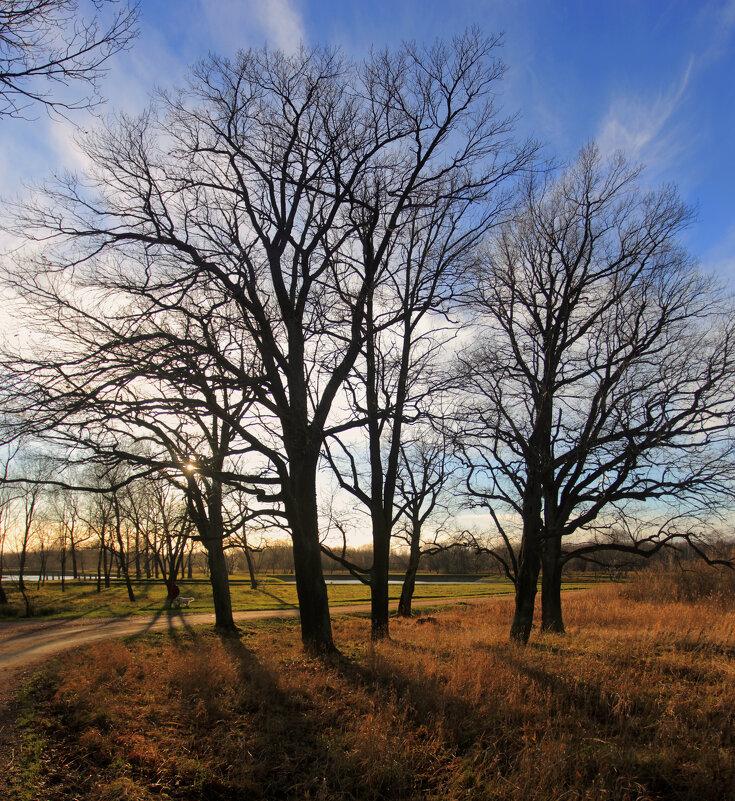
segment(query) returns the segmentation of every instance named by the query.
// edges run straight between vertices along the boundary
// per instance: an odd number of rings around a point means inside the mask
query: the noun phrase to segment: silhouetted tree
[[[539,571],[543,562],[543,629],[563,631],[560,598],[563,541],[581,531],[615,504],[674,499],[680,504],[729,492],[730,427],[733,421],[733,348],[731,315],[714,283],[698,273],[676,239],[692,217],[671,187],[643,193],[637,185],[638,172],[619,155],[604,163],[593,144],[583,149],[576,163],[552,181],[529,180],[521,209],[489,242],[468,292],[468,304],[477,314],[477,342],[463,355],[466,366],[465,420],[471,439],[465,450],[469,492],[488,508],[509,549],[513,539],[507,521],[522,521],[516,580],[516,610],[511,633],[516,640],[526,641],[530,632]]]
[[[196,298],[200,314],[223,315],[257,361],[257,382],[238,359],[223,358],[218,339],[195,339],[192,346],[212,359],[230,389],[253,391],[253,405],[247,423],[218,408],[215,416],[232,431],[250,457],[261,503],[269,513],[281,515],[291,534],[304,643],[311,649],[332,648],[331,622],[322,571],[317,500],[317,470],[325,439],[350,425],[334,406],[365,344],[367,306],[396,273],[388,256],[414,203],[439,196],[437,187],[473,202],[485,192],[484,174],[500,181],[506,164],[527,163],[527,149],[506,160],[506,122],[492,117],[492,99],[499,68],[494,58],[495,43],[471,32],[448,45],[374,53],[363,65],[350,64],[331,51],[303,49],[291,57],[271,50],[242,52],[234,62],[212,57],[195,67],[188,90],[160,98],[152,110],[138,120],[127,119],[87,140],[84,148],[94,168],[86,183],[71,179],[52,187],[22,216],[18,233],[54,245],[14,285],[25,298],[51,300],[52,320],[78,318],[79,297],[109,299],[108,315],[117,326],[171,311],[189,316],[188,298]],[[209,458],[191,473],[216,482],[250,483]],[[80,416],[93,396],[80,381],[73,392]],[[53,285],[66,280],[75,285],[60,295]],[[140,303],[131,311],[129,297],[137,295]],[[484,158],[485,166],[476,174],[471,168]],[[377,209],[368,203],[374,194],[381,199]],[[53,393],[41,393],[39,408]]]

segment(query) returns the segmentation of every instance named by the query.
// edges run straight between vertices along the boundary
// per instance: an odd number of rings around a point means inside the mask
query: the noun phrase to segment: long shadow
[[[181,609],[165,610],[168,611],[168,629],[169,633],[185,630],[190,636],[196,636],[194,627],[189,623],[186,615],[184,615]],[[173,624],[175,620],[179,621],[178,625]]]
[[[518,652],[510,648],[504,652],[506,660],[513,669],[550,691],[559,707],[559,715],[570,710],[576,718],[588,720],[594,729],[597,741],[602,742],[601,738],[609,738],[612,742],[620,733],[622,725],[628,725],[637,718],[646,723],[645,728],[650,731],[645,735],[646,741],[651,733],[648,723],[652,715],[649,701],[631,698],[625,712],[625,721],[614,708],[616,700],[614,694],[606,694],[600,683],[587,680],[580,682],[524,663],[518,656]],[[692,798],[691,789],[687,783],[686,774],[670,773],[664,775],[652,764],[642,760],[634,766],[632,779],[636,782],[642,782],[653,798]],[[624,756],[616,757],[614,748],[609,748],[603,758],[613,764],[621,758],[617,773],[622,779],[631,768]],[[724,787],[728,781],[726,777],[713,775],[712,779]],[[534,644],[530,646],[546,651],[543,644]],[[625,751],[630,752],[630,745]]]
[[[393,662],[381,664],[369,669],[339,652],[325,657],[348,682],[358,684],[368,690],[377,699],[390,703],[397,697],[403,699],[408,720],[428,731],[435,732],[439,723],[449,744],[461,753],[473,745],[487,728],[488,723],[466,699],[450,691],[438,680],[406,672]],[[411,643],[393,642],[394,646],[414,653],[425,649]]]
[[[279,608],[283,608],[298,609],[298,604],[293,604],[288,602],[274,594],[268,591],[263,589],[259,586],[256,591],[262,593],[262,594],[271,598],[278,602]]]
[[[239,801],[246,797],[269,799],[313,797],[330,785],[339,788],[339,778],[332,775],[323,750],[324,733],[313,701],[306,693],[285,691],[277,678],[244,643],[241,632],[217,635],[238,669],[240,694],[235,711],[239,718],[249,721],[249,735],[240,753],[246,754],[238,768],[239,776],[222,776],[219,780],[210,779],[203,784],[199,798],[209,801]],[[251,794],[244,794],[244,784],[258,789]]]
[[[69,625],[79,621],[87,623],[90,619],[83,616],[76,616],[66,618],[56,619],[52,621],[44,621],[38,618],[23,618],[18,620],[25,622],[30,622],[34,624],[26,630],[10,636],[0,638],[0,653],[6,644],[16,643],[31,638],[41,637],[46,639],[58,631],[62,636],[64,633],[63,629]],[[132,616],[119,617],[106,617],[92,618],[93,623],[84,626],[83,632],[92,632],[109,627],[113,627],[123,621],[129,621]],[[73,630],[68,632],[71,639],[80,632]]]
[[[35,623],[30,628],[22,632],[6,637],[0,638],[0,650],[4,644],[23,639],[31,636],[35,636],[39,634],[50,633],[62,626],[77,618],[56,619],[51,621],[42,621],[37,619],[29,618],[19,618],[13,620],[21,623],[28,622]]]

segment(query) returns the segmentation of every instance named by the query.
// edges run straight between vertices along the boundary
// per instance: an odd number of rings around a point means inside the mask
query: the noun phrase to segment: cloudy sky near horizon
[[[604,153],[621,148],[632,159],[646,164],[645,180],[650,184],[677,183],[685,200],[698,209],[698,220],[685,242],[706,270],[714,270],[735,288],[735,0],[453,0],[358,0],[348,3],[331,0],[142,0],[141,34],[130,52],[115,59],[106,82],[107,112],[143,110],[152,87],[175,87],[184,81],[189,64],[211,52],[230,56],[240,48],[265,44],[292,51],[302,41],[309,45],[336,45],[357,58],[373,46],[395,45],[404,40],[429,41],[459,33],[474,24],[489,34],[504,33],[504,58],[508,67],[502,97],[506,110],[520,112],[519,136],[533,136],[545,144],[547,155],[568,162],[589,139],[596,139]],[[36,119],[0,121],[0,194],[7,198],[21,193],[23,180],[40,180],[52,171],[78,167],[71,125],[39,113]],[[95,121],[78,113],[73,121],[83,129],[93,128]]]

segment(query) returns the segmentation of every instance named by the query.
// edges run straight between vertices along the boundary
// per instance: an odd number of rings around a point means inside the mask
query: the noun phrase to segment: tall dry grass
[[[735,603],[735,570],[724,566],[711,566],[699,561],[693,560],[673,569],[651,568],[639,571],[626,586],[624,597],[633,600],[658,601],[662,600],[692,603],[714,603],[724,607],[732,607]]]
[[[254,628],[241,640],[225,640],[197,632],[100,647],[67,655],[58,662],[37,702],[36,723],[47,737],[46,774],[38,799],[148,799],[166,797],[188,801],[236,799],[496,799],[622,801],[735,799],[735,615],[712,602],[696,605],[665,599],[630,601],[628,585],[566,595],[567,636],[536,636],[525,650],[506,642],[512,606],[506,602],[472,605],[393,624],[392,640],[373,646],[366,642],[370,625],[363,619],[337,619],[334,632],[344,656],[325,662],[304,657],[293,624],[271,624]]]

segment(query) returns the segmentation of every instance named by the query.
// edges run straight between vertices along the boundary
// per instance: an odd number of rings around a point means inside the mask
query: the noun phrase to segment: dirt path
[[[108,638],[133,636],[150,632],[172,630],[183,627],[214,623],[214,614],[183,611],[170,614],[159,614],[152,616],[137,615],[124,618],[108,618],[49,620],[17,620],[0,622],[0,688],[4,688],[12,671],[35,665],[60,652]],[[298,609],[279,609],[244,611],[233,613],[237,622],[254,620],[298,617]],[[433,607],[449,605],[460,602],[489,602],[506,596],[468,597],[414,600],[413,607]],[[370,603],[362,603],[332,607],[332,615],[349,614],[369,611]],[[398,604],[394,602],[390,605],[394,610]]]

